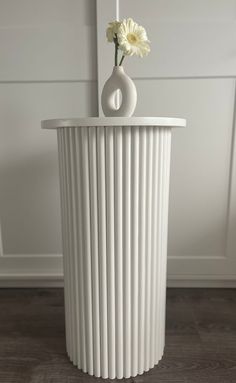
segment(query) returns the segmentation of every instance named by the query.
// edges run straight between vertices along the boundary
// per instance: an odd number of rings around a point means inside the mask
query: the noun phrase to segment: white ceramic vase
[[[137,93],[135,85],[131,78],[124,72],[124,68],[121,66],[114,66],[112,74],[106,82],[103,89],[101,98],[102,104],[102,108],[105,116],[112,117],[131,117],[133,114],[136,106],[137,100]],[[115,94],[117,90],[120,90],[122,98],[120,107],[117,109],[115,105]]]

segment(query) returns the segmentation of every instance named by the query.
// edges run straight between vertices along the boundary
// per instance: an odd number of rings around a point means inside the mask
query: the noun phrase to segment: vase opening
[[[114,102],[115,110],[119,110],[122,104],[122,93],[120,89],[117,89],[116,93],[115,91]]]
[[[120,89],[117,89],[113,91],[113,92],[110,96],[110,98],[108,102],[109,108],[114,111],[118,111],[120,108],[122,104],[122,93]]]

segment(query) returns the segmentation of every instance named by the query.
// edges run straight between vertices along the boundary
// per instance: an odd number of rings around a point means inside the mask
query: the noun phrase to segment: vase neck
[[[124,70],[123,66],[114,66],[113,69],[113,73],[124,73]]]

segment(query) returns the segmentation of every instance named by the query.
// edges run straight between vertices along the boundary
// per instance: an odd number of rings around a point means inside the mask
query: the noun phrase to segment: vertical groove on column
[[[164,264],[166,260],[166,256],[163,251],[164,249],[164,241],[165,243],[164,235],[166,235],[164,224],[165,220],[165,194],[166,190],[165,183],[166,168],[167,158],[167,153],[166,148],[167,150],[166,144],[167,146],[166,137],[166,129],[162,128],[163,144],[163,151],[162,158],[163,156],[162,177],[161,183],[162,187],[162,196],[161,205],[162,209],[161,222],[161,232],[160,236],[161,244],[161,248],[160,252],[162,260],[161,261],[161,277],[160,275],[161,281],[161,296],[159,310],[160,308],[160,315],[159,319],[160,325],[160,331],[159,338],[160,336],[159,345],[159,353],[161,353],[163,349],[163,336],[162,332],[163,328],[162,320],[164,316],[165,305],[164,304],[164,297],[165,293],[164,289],[165,281],[165,277],[163,274],[164,268]]]
[[[152,235],[151,237],[152,229],[152,178],[153,156],[153,128],[149,127],[147,130],[147,159],[146,166],[147,164],[146,173],[147,176],[146,181],[146,237],[146,254],[145,258],[146,264],[146,287],[145,302],[146,306],[145,315],[145,354],[144,367],[145,371],[148,371],[150,367],[150,342],[151,332],[150,320],[151,302],[150,298],[151,294],[151,271],[152,267],[151,262],[151,243]]]
[[[70,296],[70,306],[71,326],[72,330],[71,347],[71,352],[70,356],[74,365],[77,358],[76,353],[76,346],[75,337],[76,331],[75,326],[76,328],[75,317],[75,308],[74,283],[74,277],[73,254],[73,225],[71,193],[72,185],[71,186],[70,165],[70,161],[69,154],[70,150],[69,135],[68,133],[70,128],[68,129],[64,129],[65,157],[66,184],[67,192],[67,202],[68,224],[68,231],[69,245],[67,257],[68,261],[69,276]]]
[[[132,133],[132,144],[131,151],[132,149],[131,166],[131,235],[131,263],[132,267],[131,274],[131,295],[132,299],[131,304],[132,308],[131,317],[132,321],[131,332],[131,347],[132,351],[131,353],[132,357],[131,364],[131,375],[135,377],[138,373],[138,338],[139,334],[138,323],[138,319],[139,285],[139,278],[138,271],[139,273],[138,254],[138,244],[139,234],[138,230],[139,224],[139,216],[138,212],[139,208],[139,127],[133,127]]]
[[[131,213],[131,148],[131,128],[127,126],[123,131],[123,200],[123,272],[124,276],[123,281],[124,286],[123,287],[124,311],[123,315],[124,327],[124,377],[130,377],[131,373],[131,250],[130,237],[131,231],[130,227]]]
[[[157,242],[158,230],[157,226],[158,208],[158,169],[159,147],[159,129],[154,126],[153,135],[153,158],[152,181],[152,229],[151,227],[152,233],[151,250],[152,256],[151,265],[152,263],[151,284],[151,311],[150,330],[151,334],[150,353],[150,366],[153,367],[156,363],[155,340],[157,336],[157,332],[156,328],[157,324],[156,319],[156,311],[157,291],[157,287],[159,290],[159,280],[157,280],[158,276],[157,265],[157,260],[158,256],[157,249]]]
[[[105,162],[105,138],[104,127],[97,127],[97,163],[98,185],[98,198],[99,232],[99,267],[100,289],[100,314],[101,322],[100,320],[101,346],[101,374],[103,378],[108,378],[108,349],[107,306],[107,275],[106,244],[106,185]]]
[[[122,263],[123,255],[123,249],[122,245],[123,241],[122,236],[122,172],[122,127],[115,127],[115,161],[114,165],[115,185],[115,233],[115,272],[116,316],[116,374],[117,378],[124,378],[123,363],[123,271],[123,261]]]
[[[82,207],[83,203],[82,194],[82,186],[81,153],[81,133],[80,129],[75,129],[75,148],[76,160],[77,176],[75,186],[76,184],[77,198],[77,208],[78,226],[77,230],[78,236],[78,245],[79,249],[78,254],[78,266],[79,284],[80,318],[80,335],[81,343],[80,347],[81,353],[81,367],[84,372],[87,372],[86,340],[85,310],[85,301],[84,278],[84,260],[83,237],[83,217]],[[67,277],[70,278],[70,276]]]
[[[66,164],[65,149],[66,145],[65,140],[65,136],[64,127],[61,132],[62,148],[62,154],[63,176],[63,187],[64,195],[63,193],[64,198],[63,200],[65,215],[65,248],[64,261],[66,266],[64,271],[68,274],[65,274],[65,279],[67,276],[67,284],[68,298],[67,302],[68,312],[68,332],[69,336],[68,343],[68,354],[71,361],[72,347],[72,325],[71,320],[72,322],[71,309],[71,296],[70,281],[68,277],[70,272],[69,253],[69,244],[68,213],[67,202],[68,198],[67,194],[67,185]]]
[[[114,141],[113,143],[114,137],[114,127],[105,127],[106,134],[105,138],[106,144],[106,191],[106,217],[107,219],[106,224],[107,234],[106,238],[107,242],[107,280],[108,302],[108,356],[109,354],[108,363],[108,374],[110,379],[114,379],[116,376],[116,363],[115,359],[116,355],[115,348],[116,347],[115,340],[115,325],[116,321],[115,314],[115,276],[114,253]]]
[[[166,275],[167,267],[167,251],[168,229],[168,215],[169,193],[169,188],[170,166],[171,142],[171,128],[167,128],[165,131],[165,165],[163,179],[164,177],[163,183],[164,193],[163,191],[164,196],[163,201],[164,210],[163,221],[163,245],[162,249],[163,259],[163,264],[162,262],[163,268],[162,272],[163,274],[163,284],[162,305],[163,309],[162,310],[161,324],[162,344],[162,350],[164,350],[165,342],[165,324],[166,308],[165,310],[166,304],[166,281],[167,273]]]
[[[161,261],[161,296],[159,310],[160,308],[160,315],[159,319],[160,325],[160,331],[159,352],[161,353],[163,349],[164,346],[163,341],[163,336],[162,332],[163,328],[162,320],[164,316],[164,312],[165,308],[164,299],[165,292],[164,290],[165,280],[165,276],[163,275],[164,269],[164,264],[166,260],[166,256],[163,251],[164,249],[165,243],[164,235],[166,235],[165,230],[164,224],[165,220],[165,194],[166,190],[165,183],[166,168],[167,158],[167,149],[166,144],[167,146],[166,137],[166,129],[162,128],[163,144],[163,152],[162,157],[163,155],[162,177],[161,183],[162,187],[162,199],[161,204],[162,208],[161,225],[161,232],[160,236],[161,244],[161,250],[160,252],[162,260]]]
[[[82,139],[81,137],[81,147],[82,179],[81,181],[82,185],[82,195],[83,203],[82,207],[83,225],[84,230],[83,234],[84,238],[84,252],[83,256],[84,258],[85,294],[85,304],[86,314],[85,312],[86,320],[86,333],[87,363],[88,373],[93,376],[93,344],[92,301],[92,289],[91,266],[91,256],[90,213],[90,198],[89,175],[89,166],[88,161],[89,157],[88,150],[88,131],[87,127],[83,127],[81,130]]]
[[[66,200],[65,194],[64,181],[65,183],[64,164],[64,160],[63,155],[64,151],[63,140],[63,128],[57,129],[58,149],[59,169],[60,191],[61,213],[62,231],[61,229],[62,235],[63,261],[64,279],[64,294],[65,314],[65,318],[66,340],[66,345],[67,353],[71,352],[69,344],[70,340],[70,332],[71,330],[69,320],[70,320],[69,313],[69,307],[68,309],[69,300],[68,279],[67,260],[65,259],[67,252],[67,245],[66,222],[66,217],[65,198]]]
[[[72,261],[73,275],[69,277],[72,278],[74,286],[73,292],[75,305],[74,307],[75,325],[75,331],[74,335],[76,346],[76,353],[74,363],[78,365],[79,368],[81,368],[81,353],[79,348],[80,344],[80,333],[79,328],[80,324],[79,311],[79,298],[78,261],[78,242],[77,229],[78,225],[77,218],[77,195],[75,185],[77,174],[76,164],[75,159],[75,133],[74,128],[69,128],[67,132],[69,140],[69,161],[68,163],[70,171],[70,186],[71,192],[70,199],[71,203],[72,227],[73,250],[72,255]]]
[[[146,265],[145,258],[146,250],[145,246],[146,242],[145,238],[146,236],[145,230],[146,222],[145,215],[146,217],[146,127],[140,127],[140,163],[139,170],[140,168],[139,181],[139,191],[140,195],[139,214],[140,214],[139,219],[139,299],[140,297],[139,306],[139,359],[138,366],[139,370],[139,374],[142,374],[144,370],[145,336],[145,283],[146,283],[145,279]]]
[[[99,292],[99,275],[98,252],[98,205],[97,182],[97,161],[96,128],[91,126],[89,129],[89,158],[90,188],[90,201],[91,223],[91,247],[92,269],[92,286],[93,300],[92,298],[93,306],[93,337],[94,359],[94,373],[96,377],[100,377],[101,372],[100,365],[100,333]]]
[[[162,237],[163,229],[162,231],[163,223],[163,213],[164,209],[163,204],[163,179],[164,171],[163,173],[164,167],[164,141],[163,128],[158,129],[160,133],[159,152],[159,177],[158,190],[159,188],[158,195],[158,269],[157,279],[158,281],[158,289],[156,310],[157,312],[157,327],[156,348],[157,362],[159,361],[162,355],[161,338],[161,323],[160,323],[162,315],[162,298],[163,286],[162,265],[163,261],[162,246]]]

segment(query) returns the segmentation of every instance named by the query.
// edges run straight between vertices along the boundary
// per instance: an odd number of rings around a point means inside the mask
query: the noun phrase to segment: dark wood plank
[[[169,289],[167,293],[166,342],[164,357],[157,367],[142,375],[126,380],[119,380],[119,382],[136,383],[166,382],[181,383],[236,383],[236,290],[232,289]],[[64,312],[63,289],[0,289],[0,383],[81,383],[104,382],[104,380],[91,377],[81,372],[69,362],[65,349]]]

